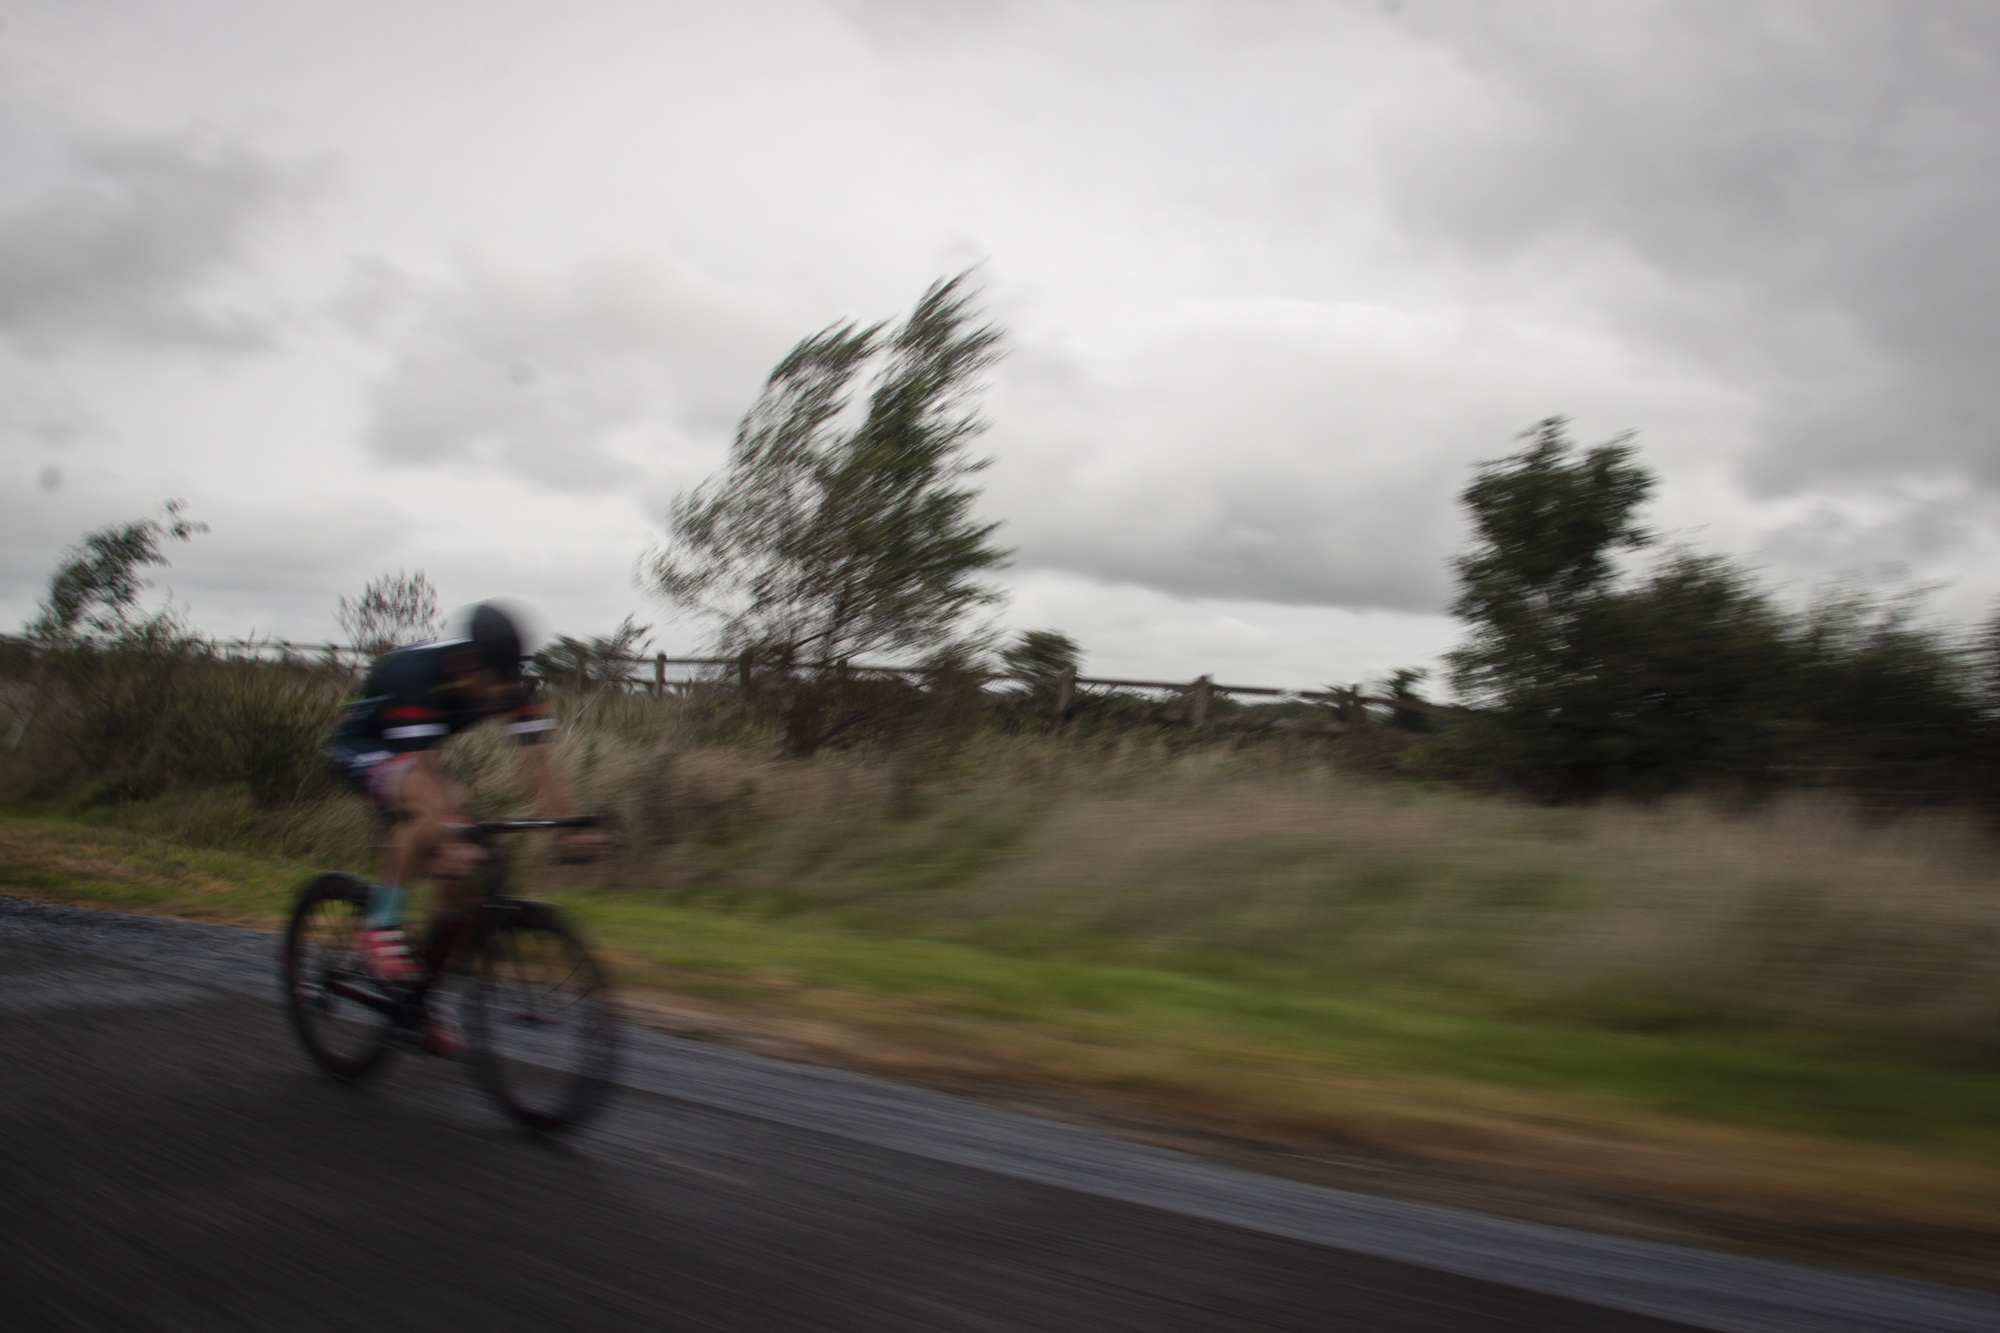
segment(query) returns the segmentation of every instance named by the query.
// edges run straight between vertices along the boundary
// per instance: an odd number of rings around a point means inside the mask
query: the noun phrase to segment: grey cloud
[[[1181,596],[1364,610],[1435,611],[1448,596],[1448,579],[1438,552],[1448,548],[1453,535],[1449,494],[1411,494],[1432,489],[1421,485],[1387,485],[1360,490],[1319,482],[1263,476],[1220,478],[1210,474],[1188,482],[1211,493],[1213,504],[1195,523],[1153,526],[1141,507],[1096,514],[1097,522],[1045,524],[1032,511],[1009,527],[1020,546],[1015,563],[1023,569],[1045,568],[1114,583],[1130,583]]]
[[[687,276],[644,264],[604,259],[558,277],[544,278],[469,267],[454,284],[430,293],[373,390],[366,445],[383,459],[412,463],[475,462],[513,471],[555,488],[587,491],[637,485],[665,464],[722,439],[751,400],[764,373],[797,331],[777,331],[768,315],[753,304]]]
[[[349,499],[336,519],[312,508],[280,503],[212,503],[197,493],[190,496],[189,516],[211,524],[211,531],[165,549],[172,565],[150,573],[156,587],[148,599],[156,605],[170,592],[198,626],[217,632],[326,633],[338,595],[356,593],[368,577],[401,563],[410,526],[407,518],[381,502]],[[28,618],[63,550],[91,530],[158,512],[161,495],[147,492],[129,479],[97,473],[79,475],[77,484],[42,490],[21,484],[0,489],[0,612],[12,611],[12,624]]]
[[[77,344],[117,344],[235,352],[265,347],[273,335],[268,317],[253,311],[223,306],[210,294],[213,286],[239,269],[258,227],[278,205],[305,188],[306,178],[245,149],[205,138],[183,136],[98,144],[79,154],[79,177],[41,197],[0,214],[0,333],[31,353],[58,350]]]
[[[1701,362],[1764,399],[1765,443],[1746,463],[1746,478],[1765,494],[1866,485],[1895,474],[1961,478],[2000,489],[2000,399],[1989,389],[2000,336],[2000,264],[1990,240],[2000,217],[2000,9],[1970,0],[1911,6],[1868,0],[1838,6],[1799,0],[1736,4],[1511,4],[1432,0],[1404,16],[1415,32],[1453,52],[1475,87],[1424,126],[1406,126],[1385,154],[1407,227],[1477,256],[1555,269],[1632,261],[1653,275],[1608,300],[1627,333]]]
[[[1937,607],[1962,623],[1984,618],[1991,611],[1988,588],[1963,585],[1949,573],[1969,550],[1991,559],[2000,529],[2000,499],[1983,493],[1911,499],[1900,505],[1859,512],[1824,503],[1772,532],[1755,555],[1767,572],[1787,584],[1795,596],[1807,595],[1835,570],[1891,592],[1914,584],[1938,586]]]
[[[363,339],[379,339],[391,335],[399,320],[420,305],[424,294],[418,281],[380,256],[351,257],[341,285],[326,305],[326,312],[335,324],[350,334]]]
[[[28,358],[0,355],[0,439],[22,441],[44,450],[64,450],[88,440],[103,437],[106,429],[98,417],[77,401],[72,390]]]
[[[1255,300],[1191,303],[1161,314],[1121,346],[1067,355],[1047,347],[1025,346],[999,370],[986,504],[1024,569],[1046,568],[1183,595],[1287,604],[1435,613],[1450,596],[1446,557],[1463,543],[1457,498],[1473,460],[1507,453],[1516,430],[1556,410],[1573,409],[1591,431],[1628,425],[1636,408],[1657,401],[1667,390],[1632,378],[1631,367],[1531,327],[1455,315],[1418,315],[1372,306]]]

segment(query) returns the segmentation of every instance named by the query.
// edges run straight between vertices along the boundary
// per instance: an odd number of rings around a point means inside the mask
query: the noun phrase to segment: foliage
[[[1561,676],[1538,679],[1537,690],[1514,699],[1508,766],[1543,794],[1560,799],[1621,790],[1653,795],[1691,785],[1766,785],[1788,735],[1786,711],[1796,700],[1792,670],[1794,655],[1785,616],[1745,573],[1721,557],[1677,551],[1635,586],[1602,593],[1575,609]]]
[[[1990,788],[1992,725],[1977,656],[1919,620],[1917,598],[1874,600],[1850,586],[1837,588],[1803,615],[1786,611],[1746,570],[1720,556],[1675,549],[1642,575],[1620,579],[1612,555],[1650,542],[1633,513],[1654,487],[1625,436],[1577,456],[1556,418],[1537,425],[1525,450],[1482,467],[1461,498],[1473,517],[1477,544],[1454,562],[1461,588],[1452,610],[1468,622],[1470,639],[1449,656],[1455,686],[1488,711],[1438,754],[1554,801],[1622,792],[1651,796],[1691,786],[1764,792],[1784,782],[1832,782],[1898,798],[1968,796]]]
[[[1470,624],[1471,641],[1449,655],[1452,685],[1472,701],[1511,710],[1547,705],[1540,697],[1569,680],[1576,666],[1578,619],[1607,588],[1615,572],[1611,553],[1645,546],[1651,538],[1634,520],[1634,512],[1654,488],[1651,476],[1633,461],[1636,451],[1628,436],[1606,442],[1576,457],[1562,417],[1551,417],[1522,435],[1528,446],[1504,459],[1482,463],[1460,500],[1474,519],[1475,549],[1451,561],[1461,589],[1450,611]]]
[[[394,574],[384,574],[370,581],[357,599],[341,598],[335,616],[350,644],[375,659],[395,648],[431,640],[439,636],[442,626],[436,592],[421,569],[412,574],[400,570]]]
[[[42,688],[45,698],[9,759],[1,788],[15,795],[90,805],[149,799],[178,786],[241,786],[258,805],[272,809],[324,789],[328,777],[319,750],[349,680],[326,666],[228,660],[163,616],[134,623],[114,640],[66,642],[44,650]]]
[[[79,546],[67,549],[51,577],[48,592],[38,605],[39,615],[28,626],[29,635],[46,645],[69,643],[85,636],[116,637],[144,621],[137,613],[140,592],[151,585],[141,572],[145,567],[169,565],[160,547],[164,540],[186,541],[209,528],[184,516],[184,502],[176,499],[164,503],[162,518],[147,518],[102,528],[85,536]]]
[[[1383,684],[1386,692],[1395,701],[1421,704],[1426,702],[1417,691],[1417,686],[1431,675],[1427,670],[1407,667],[1394,670]],[[1401,707],[1394,710],[1391,717],[1392,724],[1401,730],[1419,733],[1428,733],[1435,730],[1430,715],[1423,708]]]
[[[566,683],[584,687],[625,680],[630,674],[630,659],[641,654],[650,643],[648,636],[651,626],[636,625],[635,617],[628,615],[609,635],[592,637],[584,641],[563,634],[534,655],[532,662],[535,674],[545,681]]]
[[[1000,656],[1004,668],[1009,674],[1038,683],[1053,683],[1066,673],[1075,673],[1081,665],[1081,647],[1068,635],[1053,629],[1023,631],[1015,642],[1002,649]]]
[[[1830,587],[1800,620],[1796,630],[1795,690],[1798,703],[1801,761],[1840,774],[1849,786],[1913,799],[1992,794],[1996,718],[1986,706],[1985,680],[2000,660],[1991,654],[1991,639],[1961,645],[1949,632],[1921,622],[1921,593],[1889,598],[1873,597],[1850,582]]]
[[[715,621],[718,647],[727,655],[750,649],[793,664],[830,664],[859,654],[929,652],[950,639],[967,613],[1000,597],[975,576],[1001,565],[1006,553],[988,542],[998,524],[978,522],[970,513],[978,492],[964,482],[986,462],[968,457],[966,447],[985,425],[968,403],[980,377],[999,357],[1000,329],[978,324],[963,274],[934,284],[899,328],[838,323],[800,342],[777,367],[739,428],[725,474],[675,500],[667,545],[644,559],[643,578],[662,595]],[[851,402],[864,377],[870,385],[857,421]]]

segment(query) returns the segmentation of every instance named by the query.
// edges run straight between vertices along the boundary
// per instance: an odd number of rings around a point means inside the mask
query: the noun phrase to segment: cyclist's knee
[[[486,860],[485,849],[463,839],[463,835],[470,822],[454,817],[447,817],[434,822],[435,838],[430,853],[430,873],[443,886],[462,885],[474,876]]]
[[[398,808],[407,817],[420,820],[443,821],[460,816],[463,804],[462,792],[441,773],[431,752],[424,752],[414,757],[402,779],[398,796]]]

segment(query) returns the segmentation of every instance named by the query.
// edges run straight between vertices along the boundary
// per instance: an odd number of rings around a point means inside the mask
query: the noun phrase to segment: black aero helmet
[[[476,650],[479,666],[507,680],[518,679],[521,674],[521,644],[519,632],[512,617],[496,603],[486,602],[474,607],[469,624],[469,637]]]

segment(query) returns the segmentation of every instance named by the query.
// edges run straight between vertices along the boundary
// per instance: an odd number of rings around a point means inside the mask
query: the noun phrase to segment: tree
[[[1694,785],[1762,788],[1785,757],[1799,695],[1792,622],[1747,571],[1721,556],[1676,549],[1631,586],[1606,589],[1577,610],[1562,663],[1564,672],[1511,716],[1516,762],[1533,775],[1533,786],[1554,797],[1586,796],[1615,789],[1648,796]]]
[[[1569,679],[1577,618],[1606,589],[1616,571],[1610,554],[1649,545],[1652,537],[1636,523],[1634,512],[1651,493],[1655,479],[1635,462],[1630,436],[1619,436],[1576,457],[1563,417],[1550,417],[1523,434],[1528,446],[1511,456],[1479,464],[1474,479],[1459,498],[1472,515],[1477,543],[1472,551],[1451,561],[1461,589],[1450,610],[1471,624],[1472,640],[1448,655],[1453,686],[1474,701],[1509,708],[1529,707],[1535,695]]]
[[[828,667],[862,653],[931,653],[950,640],[970,612],[1001,597],[976,576],[1003,565],[1007,553],[988,541],[999,524],[977,522],[971,511],[979,492],[965,481],[987,464],[966,451],[985,425],[970,403],[984,372],[999,358],[1000,329],[977,322],[965,273],[933,284],[899,328],[841,322],[804,339],[777,365],[737,432],[725,473],[673,502],[666,545],[641,558],[641,581],[673,602],[714,620],[717,646],[731,656],[747,649],[779,663]],[[853,399],[865,383],[865,405],[857,414]]]
[[[436,639],[442,628],[436,592],[421,569],[413,574],[400,571],[371,580],[356,600],[341,597],[335,617],[350,643],[371,658],[377,658],[397,647]]]
[[[553,642],[535,654],[532,660],[536,674],[547,681],[565,681],[583,686],[627,679],[630,672],[630,659],[640,653],[649,642],[647,636],[652,626],[635,624],[635,617],[629,615],[608,635],[582,640],[559,634]]]
[[[1461,592],[1452,609],[1470,623],[1470,641],[1449,655],[1454,683],[1487,711],[1464,730],[1478,739],[1476,755],[1505,777],[1554,801],[1618,791],[1647,795],[1693,786],[1762,790],[1789,773],[1839,783],[1878,796],[1944,798],[1992,791],[1993,692],[1976,645],[1920,621],[1921,591],[1883,600],[1847,584],[1801,614],[1784,610],[1747,569],[1721,556],[1676,549],[1636,577],[1621,579],[1610,555],[1651,541],[1633,516],[1654,485],[1623,436],[1578,457],[1554,418],[1533,430],[1528,448],[1482,467],[1462,498],[1472,514],[1479,544],[1455,561]]]
[[[1081,663],[1081,649],[1073,638],[1056,629],[1022,631],[1016,642],[1001,650],[1001,659],[1007,673],[1040,684],[1052,684],[1067,672],[1074,673]]]
[[[152,585],[140,571],[149,566],[169,566],[160,544],[165,540],[184,541],[209,530],[208,525],[184,517],[185,502],[174,498],[163,505],[163,517],[142,519],[103,528],[86,535],[79,546],[67,549],[51,577],[47,595],[38,605],[39,614],[27,627],[30,636],[47,645],[72,643],[87,637],[118,638],[149,625],[157,629],[166,623],[166,611],[148,618],[137,615],[139,592]]]
[[[1793,706],[1802,730],[1800,756],[1810,764],[1840,769],[1849,785],[1873,793],[1938,798],[1992,790],[1995,717],[1990,708],[1991,658],[1985,657],[1979,635],[1969,640],[1923,619],[1924,604],[1930,590],[1919,588],[1886,596],[1870,593],[1851,577],[1827,586],[1800,619],[1795,633],[1798,667]]]
[[[1431,675],[1427,669],[1405,667],[1395,669],[1383,684],[1390,697],[1399,703],[1422,704],[1426,702],[1417,691],[1417,686]],[[1399,707],[1393,710],[1391,720],[1393,725],[1402,730],[1419,733],[1428,733],[1434,730],[1428,713],[1421,708]]]

